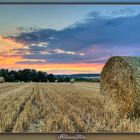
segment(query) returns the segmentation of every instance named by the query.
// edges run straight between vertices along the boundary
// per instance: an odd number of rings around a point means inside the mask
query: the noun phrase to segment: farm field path
[[[0,120],[1,118],[0,127],[0,131],[3,132],[61,132],[65,131],[69,132],[73,132],[86,131],[82,126],[84,122],[86,110],[92,110],[94,105],[97,103],[92,100],[98,98],[98,94],[94,90],[85,88],[80,88],[78,84],[64,83],[6,83],[0,85]]]

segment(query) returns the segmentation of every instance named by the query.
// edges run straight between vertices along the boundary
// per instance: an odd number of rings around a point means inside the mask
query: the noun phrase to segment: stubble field
[[[123,118],[119,118],[115,104],[109,98],[104,96],[100,94],[100,87],[99,83],[5,83],[0,85],[0,132],[16,132],[43,133],[76,132],[84,132],[88,133],[101,132],[140,132],[140,122],[139,118],[131,119],[125,117]]]

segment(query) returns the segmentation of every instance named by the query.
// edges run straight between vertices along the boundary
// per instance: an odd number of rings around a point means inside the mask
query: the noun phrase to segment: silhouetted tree
[[[53,74],[49,74],[48,76],[47,74],[47,78],[49,82],[55,82],[55,78]]]

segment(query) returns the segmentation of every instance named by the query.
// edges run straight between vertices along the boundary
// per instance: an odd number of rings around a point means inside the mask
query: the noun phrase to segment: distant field
[[[83,82],[79,83],[8,83],[0,84],[0,131],[3,132],[51,132],[49,133],[58,132],[140,132],[139,118],[132,121],[126,118],[119,119],[119,122],[116,117],[117,113],[115,107],[111,101],[111,100],[104,96],[100,95],[100,87],[99,83],[90,83]]]

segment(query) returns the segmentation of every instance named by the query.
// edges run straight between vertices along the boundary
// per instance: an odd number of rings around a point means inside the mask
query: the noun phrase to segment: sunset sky
[[[43,5],[0,5],[0,68],[5,68],[17,70],[27,68],[45,71],[49,73],[60,74],[91,73],[100,73],[102,68],[106,61],[110,56],[120,55],[127,56],[140,56],[140,5],[71,5]]]

